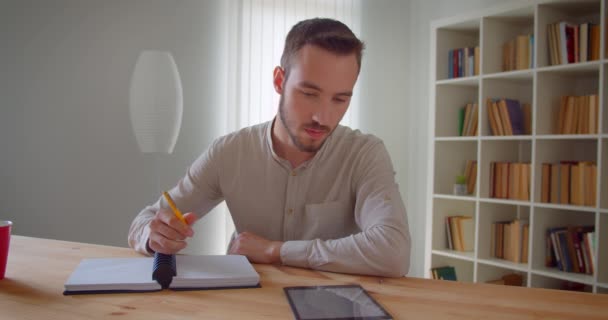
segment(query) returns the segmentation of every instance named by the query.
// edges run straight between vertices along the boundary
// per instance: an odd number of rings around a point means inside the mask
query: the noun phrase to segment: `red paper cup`
[[[4,221],[0,220],[0,280],[4,279],[7,264],[10,239],[11,230],[12,222],[10,221]]]

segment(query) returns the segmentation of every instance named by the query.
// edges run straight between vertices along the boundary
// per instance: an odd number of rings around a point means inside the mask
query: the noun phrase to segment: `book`
[[[588,54],[589,56],[588,60],[592,61],[594,60],[598,60],[600,57],[599,52],[600,54],[600,25],[591,23],[588,28],[589,28],[589,37],[588,42],[589,50]]]
[[[486,102],[487,111],[489,124],[490,124],[491,134],[492,135],[496,136],[501,135],[499,131],[498,130],[498,126],[496,117],[493,108],[493,102],[491,99],[487,99]]]
[[[465,173],[467,188],[467,193],[472,195],[475,191],[476,180],[477,174],[477,161],[475,160],[467,160],[465,169]]]
[[[560,190],[559,194],[560,200],[560,204],[570,204],[570,192],[569,194],[570,188],[570,167],[572,166],[572,162],[566,161],[561,161],[560,164]]]
[[[528,35],[518,35],[515,39],[515,52],[516,50],[515,56],[516,56],[514,68],[512,69],[519,70],[527,69],[530,67],[530,63],[529,59],[530,55],[530,40]]]
[[[465,111],[464,116],[463,127],[461,132],[461,136],[468,136],[469,129],[471,125],[472,113],[472,104],[469,103],[464,107]]]
[[[524,134],[528,135],[532,134],[532,113],[531,104],[527,103],[523,103],[522,105],[522,109],[524,120]]]
[[[550,203],[556,203],[554,204],[560,203],[561,193],[560,195],[561,189],[561,174],[560,165],[558,164],[551,164],[551,173],[550,184],[551,182],[550,191]]]
[[[463,247],[461,241],[462,237],[460,233],[459,222],[460,216],[453,216],[449,218],[450,226],[451,236],[453,244],[453,249],[457,251],[463,251]]]
[[[501,285],[516,286],[522,286],[523,284],[523,278],[521,275],[515,274],[508,274],[503,276],[502,275],[501,279],[486,281],[486,283],[491,284]]]
[[[458,112],[458,134],[459,136],[463,136],[464,130],[463,132],[464,127],[465,113],[465,109],[467,108],[460,108]]]
[[[580,62],[587,62],[588,60],[588,51],[589,23],[582,23],[579,27],[579,52]]]
[[[447,242],[446,244],[448,249],[453,250],[454,248],[452,240],[451,229],[451,225],[450,218],[452,217],[446,217],[445,220],[446,230],[446,234]]]
[[[547,233],[551,240],[551,248],[553,251],[553,255],[555,259],[554,263],[558,270],[564,270],[563,267],[561,250],[560,249],[559,242],[557,238],[557,232],[559,232],[564,230],[567,228],[550,228],[552,229],[548,229]]]
[[[547,163],[543,163],[541,167],[542,167],[541,181],[541,202],[545,203],[549,203],[550,202],[551,180],[551,164]]]
[[[526,130],[525,127],[525,123],[524,114],[521,106],[519,100],[509,99],[504,99],[506,105],[509,122],[511,125],[511,131],[513,135],[520,135],[524,134]]]
[[[501,135],[506,135],[506,128],[504,128],[503,124],[503,120],[502,120],[500,111],[498,105],[498,101],[496,100],[492,100],[492,108],[493,118],[495,119],[496,123],[497,131],[498,135],[503,136]]]
[[[506,100],[504,99],[500,99],[497,104],[498,106],[499,112],[499,116],[502,122],[502,127],[504,131],[504,135],[513,135],[512,125],[510,119]]]
[[[226,288],[247,288],[259,287],[260,277],[244,255],[201,255],[197,256],[156,254],[154,258],[150,257],[134,258],[91,258],[83,259],[64,284],[64,295],[99,293],[115,293],[159,291],[166,288],[174,290],[196,290]],[[167,275],[157,271],[172,269],[168,280],[159,279],[161,275]]]
[[[444,280],[457,281],[457,278],[455,268],[452,266],[442,266],[444,267],[440,267],[434,268],[432,270],[433,278],[437,280]]]
[[[467,216],[463,216],[458,220],[460,229],[459,228],[459,232],[461,237],[461,243],[464,251],[474,251],[475,227],[475,223],[472,217]]]

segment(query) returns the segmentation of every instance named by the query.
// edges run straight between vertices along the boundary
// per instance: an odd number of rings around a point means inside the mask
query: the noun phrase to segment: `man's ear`
[[[284,89],[283,87],[284,83],[284,80],[285,72],[283,68],[279,66],[278,66],[274,68],[273,77],[273,83],[275,90],[278,94],[282,94]]]

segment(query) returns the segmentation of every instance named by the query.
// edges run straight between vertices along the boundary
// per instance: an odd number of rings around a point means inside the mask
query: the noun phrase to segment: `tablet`
[[[332,286],[307,286],[285,287],[284,290],[296,319],[301,320],[340,319],[392,319],[391,315],[386,312],[360,285],[334,285]]]

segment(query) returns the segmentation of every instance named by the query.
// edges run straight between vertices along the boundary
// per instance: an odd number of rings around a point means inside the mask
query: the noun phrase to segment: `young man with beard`
[[[252,263],[272,263],[337,272],[397,277],[405,275],[409,270],[410,240],[405,208],[398,189],[389,155],[381,140],[338,124],[347,110],[360,69],[363,44],[346,25],[334,20],[317,18],[299,22],[288,33],[280,67],[275,67],[273,85],[280,98],[278,114],[272,121],[246,128],[219,138],[192,164],[187,173],[169,193],[182,211],[186,212],[187,225],[176,218],[163,198],[142,210],[132,223],[129,233],[129,245],[144,254],[156,252],[172,254],[186,247],[185,239],[194,235],[190,225],[222,201],[226,201],[237,231],[229,247],[229,253],[245,255]]]

